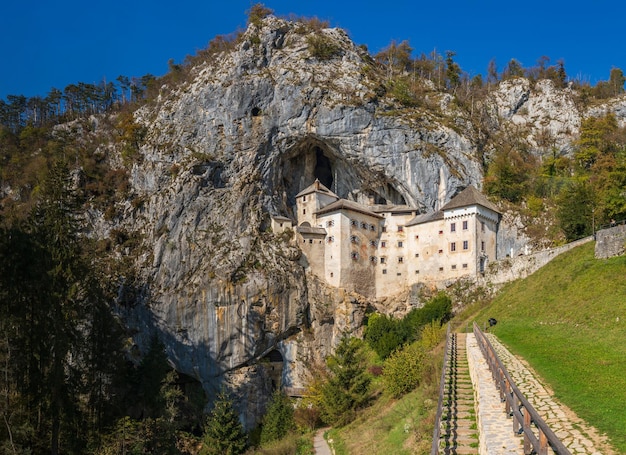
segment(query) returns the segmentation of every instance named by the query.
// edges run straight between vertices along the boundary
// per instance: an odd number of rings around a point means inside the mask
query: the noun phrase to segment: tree
[[[261,3],[256,3],[247,11],[248,17],[248,24],[252,24],[257,26],[257,27],[261,25],[261,21],[266,17],[273,14],[273,10],[272,10]]]
[[[246,436],[241,423],[233,408],[232,402],[224,390],[218,394],[217,399],[212,410],[209,415],[204,429],[203,444],[201,455],[235,455],[243,453],[246,448],[247,443]]]
[[[594,195],[588,181],[581,180],[564,189],[559,197],[558,201],[557,218],[558,216],[560,226],[568,241],[576,240],[586,236],[592,235],[594,228],[595,205],[596,204]]]
[[[381,314],[375,313],[369,316],[367,326],[365,333],[365,339],[369,345],[378,355],[382,359],[386,358],[399,346],[404,342],[403,338],[398,329],[398,322],[388,316]]]
[[[353,420],[355,411],[364,406],[370,398],[369,389],[371,379],[366,370],[366,365],[363,350],[363,342],[356,338],[344,336],[335,350],[335,354],[328,357],[326,362],[329,373],[329,379],[321,385],[321,397],[320,403],[322,420],[328,424],[341,426]]]
[[[498,74],[497,65],[495,59],[490,60],[490,61],[488,65],[487,72],[487,80],[489,84],[495,84],[498,82],[499,78]]]
[[[446,51],[446,75],[448,82],[449,88],[456,89],[460,83],[461,68],[459,66],[452,58],[457,54],[451,51]]]
[[[276,440],[281,439],[294,429],[294,408],[290,399],[283,393],[277,390],[274,394],[267,411],[263,419],[263,424],[261,432],[261,443],[264,444]]]
[[[384,363],[383,372],[383,380],[386,391],[395,397],[399,397],[409,392],[419,385],[422,379],[424,370],[424,362],[426,358],[426,351],[420,342],[414,342],[403,349],[395,351]]]
[[[620,95],[618,94],[624,93],[624,83],[626,82],[626,78],[623,73],[621,69],[617,68],[612,68],[610,73],[609,84],[613,96]]]

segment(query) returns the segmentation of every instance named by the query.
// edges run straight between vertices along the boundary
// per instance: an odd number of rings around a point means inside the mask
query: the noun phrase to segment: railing
[[[439,452],[439,447],[441,434],[441,420],[443,409],[444,392],[446,383],[446,375],[448,367],[448,354],[450,347],[450,324],[448,323],[446,334],[446,342],[443,361],[442,371],[440,381],[438,404],[433,433],[433,438],[431,450],[431,455],[437,455]]]
[[[524,454],[548,455],[548,445],[557,455],[572,455],[539,415],[523,394],[514,383],[506,369],[503,365],[490,342],[475,322],[474,324],[474,333],[479,346],[488,363],[503,402],[506,402],[506,413],[513,417],[513,431],[518,434],[524,434]],[[532,424],[537,428],[537,434],[533,431]]]

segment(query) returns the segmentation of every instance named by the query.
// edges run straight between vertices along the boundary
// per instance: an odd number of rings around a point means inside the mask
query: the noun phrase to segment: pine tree
[[[370,399],[369,388],[371,379],[366,371],[366,366],[362,348],[363,344],[362,340],[345,336],[341,341],[334,354],[327,359],[327,366],[330,371],[330,376],[327,382],[321,386],[321,417],[326,423],[341,426],[353,420],[355,411],[363,406]]]
[[[247,444],[247,439],[242,425],[233,407],[232,402],[223,390],[218,396],[214,406],[208,417],[203,438],[203,448],[200,455],[236,455],[244,452]]]
[[[294,407],[289,398],[283,393],[276,391],[273,396],[266,414],[263,420],[263,424],[261,434],[261,443],[265,444],[272,441],[280,439],[287,435],[290,431],[294,429]]]

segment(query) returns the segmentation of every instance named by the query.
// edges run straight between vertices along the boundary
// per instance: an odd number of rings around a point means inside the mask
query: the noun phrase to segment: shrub
[[[331,38],[321,34],[315,34],[307,37],[307,42],[309,51],[312,57],[318,58],[320,60],[329,60],[340,53],[340,48]]]
[[[383,369],[383,381],[386,391],[395,397],[399,397],[412,390],[421,382],[424,369],[424,362],[426,358],[426,351],[421,343],[417,342],[407,346],[403,349],[395,351],[385,362]]]

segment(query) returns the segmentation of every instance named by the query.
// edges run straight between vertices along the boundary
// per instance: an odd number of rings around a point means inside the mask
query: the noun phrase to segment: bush
[[[329,60],[340,53],[340,48],[331,38],[321,34],[315,34],[307,37],[308,48],[311,56],[319,59],[320,60]]]
[[[385,362],[383,369],[383,381],[386,391],[395,397],[399,397],[412,390],[420,384],[422,378],[426,356],[426,351],[421,343],[417,342],[407,346],[403,349],[395,351]]]

